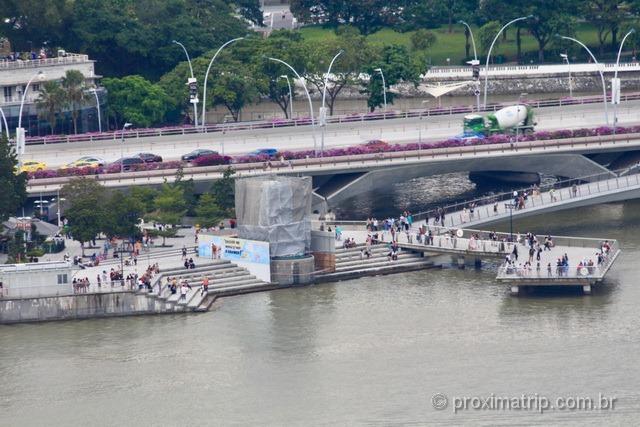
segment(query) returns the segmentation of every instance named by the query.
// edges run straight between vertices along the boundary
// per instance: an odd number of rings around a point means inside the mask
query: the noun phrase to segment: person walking
[[[205,276],[202,281],[201,296],[202,296],[206,293],[208,293],[209,283],[210,283],[209,280],[208,276]]]

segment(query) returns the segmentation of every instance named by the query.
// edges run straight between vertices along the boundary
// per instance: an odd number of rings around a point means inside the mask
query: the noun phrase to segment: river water
[[[495,271],[451,268],[416,272],[235,297],[220,302],[212,312],[196,315],[158,316],[0,326],[0,426],[147,425],[495,425],[638,425],[640,418],[640,367],[637,362],[640,351],[640,283],[640,202],[634,201],[568,211],[516,222],[516,229],[556,234],[617,238],[624,251],[604,284],[590,296],[551,293],[514,297],[494,281]],[[554,402],[557,397],[616,397],[615,410],[588,411],[468,410],[454,414],[451,407],[438,411],[432,407],[432,395],[440,392],[450,397],[515,397],[538,394]],[[384,192],[369,202],[403,208],[402,199],[392,199]],[[478,191],[460,177],[459,193]]]

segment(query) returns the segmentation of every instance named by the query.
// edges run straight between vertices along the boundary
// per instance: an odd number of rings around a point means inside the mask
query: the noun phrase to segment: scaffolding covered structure
[[[310,177],[302,177],[298,178],[277,176],[237,179],[235,186],[235,203],[239,237],[244,239],[270,242],[270,256],[274,258],[303,256],[310,252],[311,240],[311,224],[310,220],[312,197],[312,182]]]

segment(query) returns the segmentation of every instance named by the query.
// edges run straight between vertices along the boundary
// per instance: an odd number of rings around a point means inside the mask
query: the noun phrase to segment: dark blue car
[[[260,149],[257,149],[249,153],[249,156],[253,157],[266,156],[271,157],[269,158],[275,157],[278,153],[277,149],[273,148],[264,148]]]

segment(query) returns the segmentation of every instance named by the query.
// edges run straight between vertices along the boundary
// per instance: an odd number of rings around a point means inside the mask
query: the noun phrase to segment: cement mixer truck
[[[484,137],[496,134],[505,134],[528,133],[533,132],[535,124],[533,109],[527,105],[521,104],[506,107],[488,115],[484,116],[477,114],[465,115],[463,125],[464,135],[468,137],[474,135],[477,137]]]

